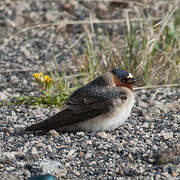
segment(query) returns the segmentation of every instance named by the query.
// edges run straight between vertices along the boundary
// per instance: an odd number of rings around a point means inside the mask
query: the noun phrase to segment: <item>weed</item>
[[[145,85],[154,85],[172,83],[176,82],[179,78],[180,66],[180,25],[179,21],[180,17],[179,9],[169,9],[166,15],[159,20],[154,21],[147,18],[146,14],[139,9],[137,12],[143,20],[139,24],[136,22],[127,21],[127,29],[123,35],[115,37],[110,36],[107,32],[101,36],[94,34],[92,39],[89,38],[93,36],[87,34],[85,46],[81,55],[73,53],[71,66],[63,67],[61,72],[57,71],[59,66],[55,58],[54,59],[56,70],[51,72],[49,76],[38,73],[34,74],[34,77],[38,84],[41,93],[41,97],[21,97],[18,101],[22,103],[39,104],[46,104],[50,105],[61,106],[63,103],[75,89],[87,83],[99,75],[106,71],[110,71],[114,68],[119,68],[127,70],[136,76],[142,77]],[[72,73],[76,72],[77,76]],[[71,74],[70,78],[67,74]]]

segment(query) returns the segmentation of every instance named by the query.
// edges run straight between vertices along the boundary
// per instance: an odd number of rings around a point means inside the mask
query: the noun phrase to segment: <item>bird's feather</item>
[[[63,108],[64,109],[53,116],[45,120],[35,124],[33,124],[25,129],[27,131],[39,131],[43,130],[48,131],[52,129],[59,129],[59,128],[74,124],[85,120],[91,119],[97,116],[108,113],[112,108],[114,105],[112,100],[117,98],[122,99],[122,103],[127,99],[127,95],[125,91],[122,88],[112,87],[101,88],[97,89],[99,87],[92,87],[90,88],[86,88],[82,90],[82,88],[81,88],[74,92],[66,102],[66,103]]]

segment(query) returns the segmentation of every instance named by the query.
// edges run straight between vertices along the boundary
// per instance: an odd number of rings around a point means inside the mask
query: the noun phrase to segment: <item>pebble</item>
[[[15,121],[16,121],[18,117],[17,116],[15,112],[13,110],[11,113],[12,117],[14,120]]]
[[[104,139],[106,139],[108,135],[107,134],[106,132],[98,132],[97,135],[98,136]]]
[[[176,131],[178,128],[178,124],[173,124],[171,127],[172,132],[173,131]]]
[[[87,144],[91,145],[92,144],[92,140],[87,140],[86,143]]]
[[[25,178],[29,178],[31,175],[30,171],[26,169],[25,169],[23,173],[25,177]]]
[[[60,13],[58,12],[60,11],[49,11],[51,12],[47,12],[45,15],[46,20],[49,22],[55,22],[57,19]]]
[[[123,176],[131,176],[135,177],[139,173],[146,177],[155,176],[164,177],[162,174],[161,168],[153,165],[153,161],[147,163],[145,160],[148,155],[163,150],[171,144],[175,143],[179,136],[177,132],[179,118],[179,112],[171,113],[164,117],[152,114],[151,107],[147,110],[152,120],[147,120],[144,116],[140,116],[136,113],[132,113],[130,118],[121,126],[117,129],[111,132],[99,132],[95,135],[91,135],[87,132],[67,133],[60,134],[53,130],[51,132],[53,135],[36,136],[31,133],[19,136],[9,134],[9,136],[3,135],[1,137],[0,149],[9,152],[10,150],[15,148],[9,156],[8,159],[5,155],[3,161],[1,158],[0,162],[4,163],[8,166],[11,167],[8,172],[13,173],[15,167],[18,166],[24,177],[27,176],[32,175],[32,172],[41,173],[40,172],[58,174],[59,179],[70,177],[73,179],[79,178],[86,179],[90,177],[93,179],[95,175],[90,172],[98,172],[97,177],[101,178],[104,173],[103,169],[107,169],[110,178],[112,178],[121,164],[123,171]],[[41,108],[36,109],[33,107],[26,108],[22,106],[16,108],[12,106],[7,107],[0,107],[1,120],[4,118],[3,112],[7,112],[8,117],[8,121],[13,122],[15,127],[26,127],[29,120],[32,121],[36,117],[41,118],[44,114],[49,113],[49,109]],[[175,165],[173,172],[179,172],[178,168]],[[22,156],[16,156],[21,153],[18,149],[22,149]],[[165,166],[171,167],[171,162]],[[15,116],[19,117],[14,121]],[[108,138],[108,141],[102,140]],[[136,165],[133,169],[130,167]],[[167,118],[171,118],[170,122]],[[123,170],[127,167],[128,170]],[[74,168],[77,175],[74,173]],[[163,171],[168,173],[166,170]],[[11,126],[7,128],[12,128]]]
[[[170,176],[175,177],[176,177],[180,174],[176,172],[172,172],[170,175]]]
[[[92,157],[92,153],[86,153],[85,156],[86,159],[90,159]]]
[[[11,83],[15,84],[19,82],[19,78],[16,76],[11,76]]]
[[[7,99],[8,98],[5,92],[0,92],[0,100],[3,101]]]
[[[77,132],[77,135],[80,136],[84,136],[85,133],[83,131],[81,132]]]
[[[144,107],[142,108],[147,108],[148,104],[142,101],[139,101],[139,106]]]
[[[38,136],[32,133],[27,133],[20,135],[13,133],[13,128],[20,127],[24,128],[36,121],[41,120],[57,111],[53,108],[34,107],[27,105],[0,106],[0,126],[5,124],[9,128],[7,132],[0,132],[0,179],[7,180],[26,179],[36,174],[49,173],[56,175],[60,179],[151,179],[170,179],[174,178],[178,179],[180,173],[179,164],[171,163],[161,166],[157,166],[147,161],[146,157],[150,154],[158,152],[171,145],[175,144],[179,141],[180,97],[179,99],[180,89],[172,87],[173,88],[163,88],[136,90],[136,104],[133,108],[131,115],[126,122],[117,129],[109,132],[100,132],[96,136],[86,132],[68,133],[59,133],[54,130],[50,131],[48,135]],[[15,2],[11,0],[4,0],[0,6],[1,17],[0,28],[0,71],[6,73],[1,73],[0,82],[0,99],[14,100],[17,95],[39,95],[39,88],[33,77],[33,73],[43,71],[43,73],[51,71],[51,64],[54,71],[56,68],[52,60],[59,52],[65,52],[56,58],[59,72],[63,71],[62,70],[60,63],[64,63],[69,68],[73,64],[72,59],[76,53],[83,54],[86,43],[86,37],[76,43],[79,38],[91,26],[87,25],[82,26],[77,24],[72,25],[60,24],[56,26],[52,25],[44,27],[41,25],[51,22],[69,20],[77,21],[82,20],[88,20],[91,12],[93,20],[98,20],[102,17],[108,18],[111,14],[109,7],[107,2],[85,2],[63,0],[55,2],[45,1],[47,2],[37,1]],[[103,60],[106,60],[106,54],[100,52],[98,46],[99,39],[104,41],[104,37],[100,34],[96,37],[96,32],[102,33],[106,31],[110,33],[110,38],[113,42],[120,38],[123,42],[124,25],[120,23],[113,24],[97,24],[93,25],[93,42],[97,37],[97,43],[93,44]],[[116,7],[117,11],[113,11],[115,18],[119,19],[123,18],[124,12],[129,9],[120,9]],[[169,3],[164,3],[162,8],[157,8],[158,18],[165,14],[161,11],[167,10]],[[136,15],[132,7],[129,15]],[[73,50],[68,48],[75,43]],[[40,27],[36,28],[31,27],[35,24]],[[18,33],[25,28],[28,28],[22,33]],[[71,71],[76,73],[76,67]],[[24,155],[18,155],[21,150]],[[10,153],[8,159],[5,153]],[[113,52],[118,53],[114,47]],[[154,11],[153,6],[149,9]],[[176,173],[173,178],[172,172]],[[163,8],[164,4],[168,6]]]
[[[32,147],[31,151],[31,155],[36,156],[38,156],[38,152],[36,148],[34,147]]]
[[[49,152],[53,152],[52,146],[51,145],[47,145],[47,149]]]
[[[67,174],[67,171],[63,168],[59,168],[61,169],[56,169],[54,173],[55,175],[61,178],[66,178]]]
[[[43,172],[50,173],[51,174],[56,172],[57,170],[59,173],[59,169],[61,169],[62,165],[60,162],[56,161],[43,159],[39,164],[40,168],[41,167]]]
[[[54,136],[55,137],[59,137],[60,135],[56,130],[52,130],[48,132],[48,134]]]
[[[16,152],[7,152],[4,154],[7,158],[7,159],[11,160],[16,158],[15,157]]]
[[[71,157],[75,152],[74,148],[73,150],[72,148],[68,153],[67,157]]]
[[[149,123],[144,123],[143,126],[144,128],[148,128],[149,127]]]
[[[44,143],[40,142],[37,144],[36,143],[36,147],[45,149],[46,145]]]
[[[10,127],[11,128],[7,128],[7,129],[10,134],[14,134],[15,131],[14,128]]]
[[[165,177],[169,177],[170,179],[170,175],[166,172],[164,172],[160,174],[163,175]]]
[[[173,138],[173,132],[168,132],[170,133],[162,133],[162,135],[165,140]]]

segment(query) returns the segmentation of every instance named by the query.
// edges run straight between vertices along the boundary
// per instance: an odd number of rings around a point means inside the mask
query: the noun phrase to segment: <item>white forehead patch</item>
[[[133,76],[130,72],[127,78],[133,78]]]

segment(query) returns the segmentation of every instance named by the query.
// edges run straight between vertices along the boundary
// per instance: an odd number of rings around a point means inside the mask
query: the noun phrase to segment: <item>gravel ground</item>
[[[2,177],[17,177],[23,179],[36,174],[51,173],[62,179],[119,179],[132,179],[136,178],[145,179],[159,178],[166,179],[173,177],[180,178],[180,167],[179,160],[169,164],[161,165],[150,163],[149,158],[153,155],[162,151],[167,148],[177,144],[180,137],[180,128],[179,124],[180,112],[180,89],[172,89],[166,88],[164,89],[152,90],[147,92],[142,90],[137,92],[137,100],[131,116],[126,123],[116,130],[112,132],[100,132],[96,134],[89,134],[85,132],[78,132],[74,134],[59,134],[55,131],[51,131],[48,135],[40,136],[36,136],[31,134],[19,135],[14,134],[16,128],[27,126],[35,121],[40,120],[57,112],[57,109],[36,108],[23,106],[17,107],[13,106],[9,107],[4,106],[0,108],[0,119],[1,129],[7,129],[7,132],[0,131],[0,147],[1,151],[0,160],[0,172]]]
[[[23,106],[0,106],[0,179],[14,180],[19,179],[26,179],[34,175],[39,174],[50,173],[62,179],[151,179],[180,179],[180,167],[179,158],[174,158],[173,162],[161,165],[161,164],[152,163],[154,155],[171,147],[175,147],[179,148],[180,136],[180,88],[162,88],[153,90],[137,90],[136,103],[133,109],[131,116],[123,125],[113,132],[100,132],[96,134],[89,134],[85,132],[78,132],[74,134],[59,134],[53,131],[46,135],[40,137],[30,134],[20,135],[16,134],[16,129],[26,127],[34,122],[48,117],[58,111],[58,109]],[[19,1],[13,2],[9,0],[0,1],[0,91],[0,99],[3,100],[7,99],[11,100],[18,95],[34,95],[36,92],[35,84],[32,78],[32,74],[38,70],[48,68],[53,58],[52,52],[56,55],[69,47],[69,38],[73,44],[82,35],[83,31],[82,27],[75,25],[73,29],[72,26],[52,26],[47,28],[31,29],[12,38],[14,34],[26,27],[33,24],[54,22],[60,20],[85,20],[89,18],[90,9],[95,9],[96,14],[96,18],[101,19],[101,12],[104,6],[93,3],[80,3],[76,1],[70,2],[64,0],[60,3],[56,2],[24,1]],[[57,56],[57,62],[60,63],[64,60],[69,60],[72,54],[69,52]],[[94,29],[100,31],[101,28],[106,28],[110,31],[118,30],[118,26],[109,27],[109,24],[103,27],[99,25]],[[85,41],[81,40],[75,49],[79,53],[82,51],[81,46]]]

